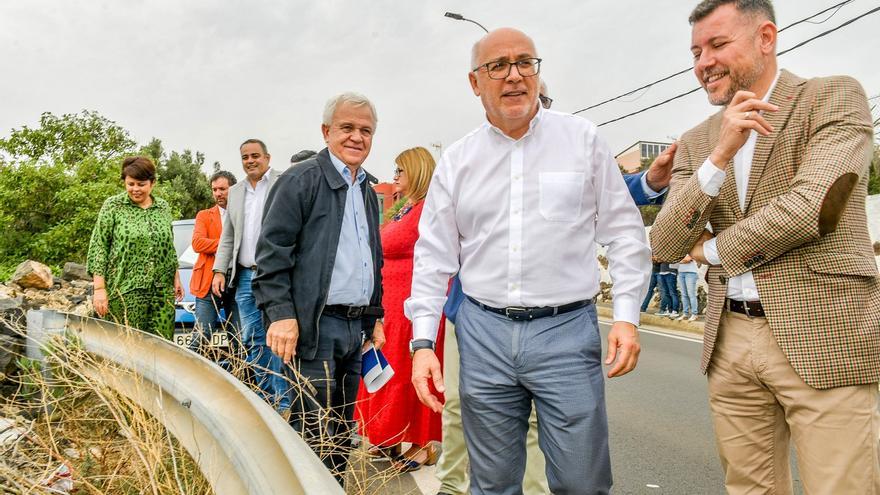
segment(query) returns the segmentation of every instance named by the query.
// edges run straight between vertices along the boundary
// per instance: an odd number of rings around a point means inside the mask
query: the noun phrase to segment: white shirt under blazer
[[[550,307],[595,297],[599,290],[600,274],[596,253],[596,243],[607,246],[610,275],[613,281],[613,319],[638,325],[640,306],[651,271],[650,252],[641,218],[608,146],[598,135],[596,125],[578,116],[540,109],[523,137],[515,141],[487,122],[447,148],[436,167],[422,214],[414,257],[414,272],[411,296],[405,303],[405,313],[413,322],[413,339],[435,339],[450,277],[459,273],[464,293],[485,304],[496,307]]]

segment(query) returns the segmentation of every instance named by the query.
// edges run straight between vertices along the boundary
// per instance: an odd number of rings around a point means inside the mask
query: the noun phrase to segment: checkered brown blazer
[[[775,130],[768,136],[758,136],[743,212],[739,207],[732,161],[719,195],[713,198],[702,192],[696,172],[717,144],[722,113],[717,113],[682,136],[675,158],[669,196],[650,233],[653,255],[663,262],[676,262],[688,253],[709,221],[714,230],[722,265],[709,267],[706,277],[709,289],[701,370],[705,373],[709,368],[726,294],[728,278],[752,271],[772,332],[793,367],[809,386],[820,389],[880,381],[880,284],[867,226],[865,206],[873,130],[865,93],[854,79],[843,76],[805,80],[783,70],[769,101],[781,109],[765,116]]]

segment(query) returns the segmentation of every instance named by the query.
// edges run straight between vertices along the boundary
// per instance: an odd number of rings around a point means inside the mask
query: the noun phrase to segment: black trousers
[[[314,359],[308,360],[295,358],[291,366],[285,367],[285,372],[292,383],[292,395],[290,424],[312,448],[342,485],[348,460],[351,451],[353,437],[356,427],[353,417],[361,373],[362,320],[348,320],[322,314],[319,321],[318,349]]]

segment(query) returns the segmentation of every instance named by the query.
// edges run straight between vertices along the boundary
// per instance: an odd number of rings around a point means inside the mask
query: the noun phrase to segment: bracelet
[[[98,288],[93,288],[93,291],[100,290],[106,290],[105,287],[96,287]]]

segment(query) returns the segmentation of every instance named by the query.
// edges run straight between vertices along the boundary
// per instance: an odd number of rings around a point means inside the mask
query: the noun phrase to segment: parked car
[[[172,221],[172,226],[175,248],[178,259],[178,268],[180,275],[180,279],[184,292],[184,298],[175,305],[175,317],[174,342],[178,345],[184,347],[188,345],[195,322],[195,297],[190,291],[190,284],[193,268],[198,256],[191,246],[192,237],[195,221],[194,219]],[[227,342],[227,336],[225,332],[216,332],[210,345],[214,346],[225,347]],[[221,309],[221,318],[225,318],[225,314]]]

